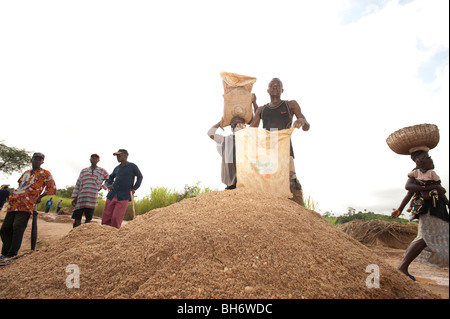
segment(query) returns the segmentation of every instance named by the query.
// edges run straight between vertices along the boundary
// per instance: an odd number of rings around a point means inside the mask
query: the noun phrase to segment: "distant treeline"
[[[357,213],[349,212],[347,214],[337,217],[325,217],[329,222],[335,225],[338,225],[346,223],[356,219],[363,220],[371,220],[375,219],[387,221],[392,222],[408,223],[409,221],[408,219],[400,218],[393,219],[389,216],[372,212],[361,212],[361,211]]]

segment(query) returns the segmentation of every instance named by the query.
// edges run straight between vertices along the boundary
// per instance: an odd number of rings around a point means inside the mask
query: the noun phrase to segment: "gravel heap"
[[[219,191],[184,200],[169,207],[153,210],[130,221],[119,230],[94,223],[82,225],[72,230],[57,243],[23,257],[10,265],[0,268],[0,298],[8,298],[217,298],[284,298],[363,298],[438,298],[399,272],[368,248],[326,221],[316,212],[301,207],[292,201],[263,193],[251,193],[243,188],[230,191]],[[79,268],[80,288],[66,288],[66,279],[73,271],[66,272],[66,267],[75,264]],[[367,288],[366,281],[374,269],[366,273],[366,267],[373,264],[379,266],[379,288]]]

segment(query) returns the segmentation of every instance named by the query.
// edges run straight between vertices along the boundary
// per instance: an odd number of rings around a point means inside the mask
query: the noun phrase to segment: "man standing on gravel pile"
[[[75,228],[81,224],[83,213],[85,216],[85,223],[89,223],[92,219],[94,211],[98,204],[98,193],[102,188],[106,189],[106,185],[102,185],[108,180],[109,174],[105,169],[97,166],[97,163],[101,160],[98,154],[92,154],[90,158],[91,166],[86,168],[82,169],[78,178],[72,194],[74,210],[71,218],[74,219],[73,227]]]
[[[235,138],[234,134],[238,131],[245,128],[245,119],[239,116],[234,116],[230,122],[230,126],[232,134],[225,136],[217,133],[217,129],[221,126],[221,121],[211,127],[207,133],[209,137],[217,143],[217,149],[222,158],[221,175],[222,182],[226,185],[226,190],[235,189],[237,182],[236,153]],[[256,101],[256,96],[252,93],[252,104],[255,112],[257,108]]]
[[[25,172],[18,180],[19,186],[10,197],[7,208],[7,212],[0,231],[0,235],[3,243],[1,261],[3,264],[13,262],[10,258],[16,256],[21,246],[24,232],[28,224],[29,219],[35,208],[36,204],[40,203],[42,198],[49,195],[56,195],[56,187],[55,182],[50,172],[41,168],[45,157],[43,153],[34,153],[32,157],[32,169]]]
[[[281,100],[281,95],[284,91],[282,82],[277,78],[275,78],[270,81],[267,92],[269,93],[271,102],[257,109],[253,120],[249,127],[258,127],[261,119],[263,122],[263,127],[267,130],[275,129],[282,130],[290,128],[292,125],[297,128],[303,127],[301,128],[305,131],[310,130],[310,125],[301,111],[299,104],[294,100],[289,101],[285,100]],[[302,188],[296,176],[294,162],[294,154],[291,141],[290,150],[290,188],[293,195],[293,200],[302,206],[305,206],[303,198]],[[292,122],[294,114],[298,120]],[[254,103],[256,105],[256,97]]]
[[[245,120],[240,117],[236,116],[232,118],[230,125],[233,134],[227,136],[221,135],[216,132],[220,125],[220,121],[209,129],[207,135],[217,143],[217,149],[222,158],[221,173],[222,182],[227,185],[225,189],[235,189],[237,181],[236,166],[236,157],[235,138],[234,134],[245,127]]]
[[[121,165],[116,166],[108,180],[108,193],[102,217],[102,224],[120,228],[127,209],[128,204],[131,199],[131,197],[140,186],[142,182],[143,177],[137,165],[127,161],[129,153],[124,149],[120,149],[112,155],[117,156],[117,160]]]

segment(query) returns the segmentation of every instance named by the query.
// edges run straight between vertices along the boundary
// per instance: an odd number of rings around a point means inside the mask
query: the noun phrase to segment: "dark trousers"
[[[2,250],[1,252],[3,256],[9,257],[13,257],[17,255],[22,243],[23,235],[28,223],[31,214],[27,212],[15,211],[13,212],[8,212],[6,215],[0,230],[0,236],[3,243]]]

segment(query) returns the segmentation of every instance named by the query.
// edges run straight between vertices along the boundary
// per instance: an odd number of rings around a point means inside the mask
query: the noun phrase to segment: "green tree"
[[[71,198],[71,196],[73,192],[75,186],[66,186],[66,188],[60,189],[57,190],[57,196],[60,196],[64,198]]]
[[[10,147],[6,145],[2,142],[0,142],[0,171],[5,174],[9,175],[15,172],[19,172],[31,166],[31,152],[24,150],[26,149],[21,149],[14,147]]]

